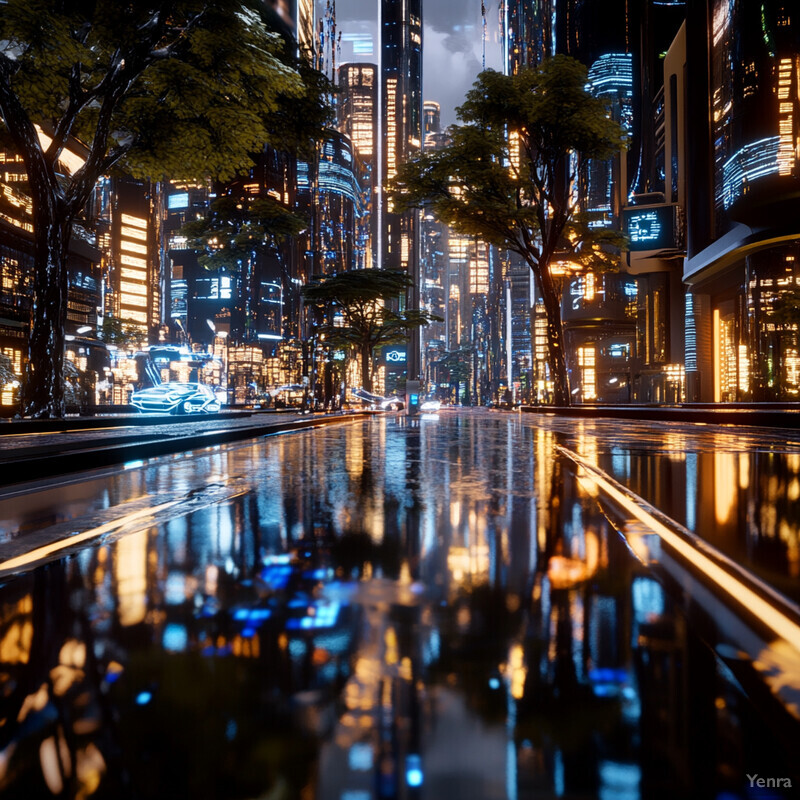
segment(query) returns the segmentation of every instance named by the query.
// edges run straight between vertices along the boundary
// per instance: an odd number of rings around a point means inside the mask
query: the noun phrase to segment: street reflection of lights
[[[17,723],[22,723],[27,717],[30,712],[35,711],[35,712],[42,711],[48,704],[50,696],[47,684],[43,683],[37,692],[26,696],[17,715]]]
[[[138,694],[135,699],[136,704],[141,706],[149,704],[152,699],[152,693],[148,691],[143,691]]]
[[[110,522],[64,539],[30,551],[23,555],[0,562],[0,573],[8,572],[25,568],[56,553],[119,529],[139,520],[155,515],[169,508],[176,506],[180,501],[176,500],[138,510]]]
[[[718,524],[724,524],[731,518],[736,502],[736,472],[734,460],[735,456],[730,453],[714,453],[715,516]]]
[[[147,551],[148,539],[146,530],[123,537],[117,542],[114,554],[114,573],[116,581],[118,606],[117,611],[120,624],[124,627],[129,627],[144,621],[147,608]]]
[[[509,652],[509,660],[508,664],[510,679],[510,690],[511,694],[514,699],[521,699],[524,694],[524,688],[527,670],[524,664],[524,652],[522,646],[516,642],[511,648]]]
[[[185,626],[175,623],[170,623],[165,627],[162,639],[162,644],[165,650],[169,652],[183,652],[187,649],[188,643],[188,633]]]
[[[409,754],[406,758],[406,781],[409,787],[415,788],[423,785],[423,774],[421,766],[421,760],[418,754]]]
[[[390,665],[398,663],[398,644],[396,632],[393,627],[388,627],[384,635],[385,653],[385,662]]]
[[[748,610],[775,633],[800,651],[800,626],[733,575],[727,572],[699,549],[669,528],[645,509],[645,502],[639,498],[634,500],[616,486],[595,467],[591,469],[592,477],[599,487],[623,509],[641,522],[716,585],[719,589]],[[559,445],[557,449],[576,463],[589,469],[580,456]],[[713,550],[710,545],[703,545],[709,550]]]
[[[348,756],[348,761],[350,769],[354,771],[358,771],[367,772],[371,770],[373,765],[373,750],[372,745],[368,743],[359,742],[353,744],[350,748]]]
[[[70,764],[69,751],[63,736],[59,736],[58,741],[52,736],[42,741],[39,750],[39,754],[43,777],[48,788],[56,797],[62,793],[64,786],[62,775],[62,764]]]
[[[738,457],[739,461],[738,468],[739,476],[738,483],[740,489],[745,490],[749,488],[750,474],[750,459],[748,453],[740,453]]]

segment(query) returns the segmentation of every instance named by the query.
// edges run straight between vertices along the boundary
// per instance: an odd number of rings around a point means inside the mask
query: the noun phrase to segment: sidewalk
[[[798,429],[800,425],[800,406],[787,404],[741,405],[713,405],[653,406],[632,404],[619,406],[585,405],[578,405],[567,407],[524,405],[518,409],[524,413],[554,414],[562,416],[593,418],[611,418],[668,422],[700,423],[715,425],[730,425]]]
[[[0,428],[0,486],[5,487],[20,483],[162,455],[198,449],[280,432],[299,429],[366,416],[366,412],[352,412],[335,414],[303,414],[296,412],[263,412],[209,415],[200,417],[128,416],[39,421],[17,421],[4,423]]]

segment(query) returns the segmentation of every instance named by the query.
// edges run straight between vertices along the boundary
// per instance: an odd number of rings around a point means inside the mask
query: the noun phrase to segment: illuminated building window
[[[120,247],[123,250],[130,252],[146,255],[148,251],[146,246],[141,244],[124,240],[121,240]]]
[[[11,369],[19,379],[22,375],[22,350],[10,347],[1,347],[0,352],[11,360]],[[4,384],[0,393],[0,404],[5,405],[11,405],[14,401],[16,387],[9,384]]]
[[[134,295],[143,296],[147,296],[147,286],[144,284],[140,284],[122,281],[120,285],[120,291],[123,297],[130,294]]]
[[[142,312],[125,309],[123,309],[120,315],[124,321],[132,321],[141,323],[146,325],[148,321],[148,316],[146,312]]]
[[[147,261],[144,259],[122,254],[120,258],[121,263],[125,265],[135,267],[139,267],[143,269],[147,269]]]
[[[123,294],[121,302],[123,306],[131,306],[143,308],[147,308],[147,300],[146,296],[141,296],[130,294]]]
[[[596,399],[596,352],[594,346],[584,346],[577,349],[578,363],[581,374],[581,387],[584,400],[591,400]]]
[[[124,213],[120,215],[123,225],[129,225],[138,228],[147,229],[147,219],[137,217]]]

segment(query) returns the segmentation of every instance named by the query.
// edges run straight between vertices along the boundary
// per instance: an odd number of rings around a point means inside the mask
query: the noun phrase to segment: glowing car
[[[361,388],[351,388],[350,392],[352,396],[371,408],[376,409],[394,411],[398,411],[403,410],[405,404],[403,398],[396,396],[392,396],[386,397],[369,392]]]
[[[170,382],[136,391],[131,395],[131,402],[139,411],[178,414],[186,414],[204,412],[213,413],[219,411],[221,406],[212,388],[206,385],[198,383],[188,383]]]

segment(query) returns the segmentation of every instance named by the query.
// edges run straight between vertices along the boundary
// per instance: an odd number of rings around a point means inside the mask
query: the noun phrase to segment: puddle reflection
[[[597,441],[605,426],[596,426],[577,438],[577,450],[615,478],[672,518],[760,576],[795,602],[800,602],[800,516],[797,511],[800,494],[800,441],[776,442],[767,437],[765,442],[731,432],[720,433],[674,432],[662,437],[652,437],[652,429],[638,438],[636,430],[627,430],[625,437],[617,436],[598,453]]]
[[[408,798],[483,800],[545,796],[617,799],[751,797],[745,774],[789,776],[782,752],[721,662],[690,630],[681,612],[627,548],[554,448],[555,432],[500,415],[442,416],[413,423],[385,419],[286,436],[212,455],[205,469],[222,476],[246,476],[251,491],[40,568],[6,583],[0,595],[0,790],[17,797],[255,797],[345,800]],[[154,466],[140,476],[144,492],[168,479]]]

